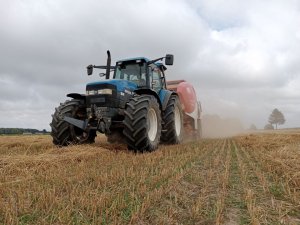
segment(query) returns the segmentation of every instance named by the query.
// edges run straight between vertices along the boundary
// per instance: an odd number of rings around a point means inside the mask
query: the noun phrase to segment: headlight
[[[112,89],[100,89],[102,90],[98,90],[98,94],[105,94],[112,95]]]
[[[94,90],[87,90],[86,93],[88,95],[95,95],[96,93],[96,91]]]

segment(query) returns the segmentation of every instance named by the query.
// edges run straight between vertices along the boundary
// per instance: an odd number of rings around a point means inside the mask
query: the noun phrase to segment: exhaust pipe
[[[110,74],[111,62],[111,57],[110,52],[111,51],[107,50],[107,59],[106,74],[106,79],[109,79],[110,78]]]

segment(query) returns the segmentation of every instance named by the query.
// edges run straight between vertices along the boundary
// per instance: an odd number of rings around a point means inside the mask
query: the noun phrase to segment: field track
[[[96,143],[91,145],[73,146],[59,149],[52,145],[50,136],[0,136],[0,224],[234,224],[300,224],[300,131],[248,134],[230,138],[216,139],[205,139],[201,141],[172,146],[161,146],[156,152],[144,154],[134,154],[126,150],[125,146],[108,144],[103,137],[98,137]]]

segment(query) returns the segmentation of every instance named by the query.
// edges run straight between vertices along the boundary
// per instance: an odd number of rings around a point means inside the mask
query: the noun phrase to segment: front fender
[[[74,99],[81,100],[79,101],[83,104],[86,104],[86,95],[77,93],[70,93],[66,95],[68,96],[66,97],[69,97]]]
[[[84,94],[74,93],[70,93],[66,95],[68,96],[66,97],[70,97],[71,98],[80,100],[83,99],[85,100],[86,96]]]
[[[142,89],[138,89],[134,91],[136,94],[141,95],[145,94],[154,96],[157,100],[159,104],[161,110],[162,108],[162,103],[161,103],[159,95],[154,91],[150,89],[144,88]]]

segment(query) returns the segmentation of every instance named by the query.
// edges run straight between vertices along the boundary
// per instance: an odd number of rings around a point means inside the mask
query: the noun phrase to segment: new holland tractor
[[[127,145],[129,149],[136,151],[151,151],[157,149],[159,143],[172,144],[176,144],[182,142],[184,135],[200,138],[201,134],[201,120],[200,122],[201,110],[200,105],[197,101],[196,94],[192,86],[183,80],[167,82],[165,77],[166,65],[173,65],[173,55],[167,55],[158,59],[150,60],[144,57],[134,58],[117,61],[115,66],[111,66],[111,59],[110,52],[107,50],[107,64],[103,66],[88,65],[87,70],[88,75],[92,74],[94,68],[102,69],[106,70],[106,73],[100,73],[100,77],[105,75],[106,79],[86,84],[86,94],[71,93],[66,96],[72,99],[68,100],[55,109],[50,125],[54,144],[60,146],[65,146],[71,144],[75,144],[94,143],[97,131],[106,135],[109,142],[120,140],[124,141]],[[113,79],[110,79],[110,74],[113,70]],[[161,62],[165,58],[165,66]]]

